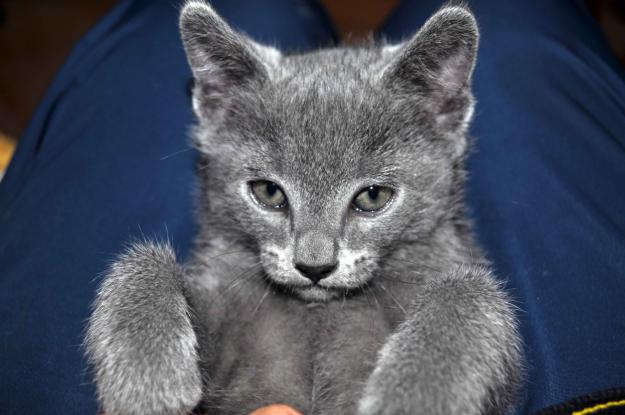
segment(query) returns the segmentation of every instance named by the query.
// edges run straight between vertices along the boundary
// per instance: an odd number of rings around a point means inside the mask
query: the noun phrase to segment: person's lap
[[[481,45],[474,77],[474,86],[477,104],[472,131],[475,143],[470,163],[469,203],[474,213],[477,233],[500,275],[508,284],[519,304],[527,355],[527,384],[517,413],[528,413],[571,398],[598,390],[625,386],[625,330],[623,325],[625,284],[625,80],[621,68],[582,1],[516,1],[468,0],[469,5],[476,14],[481,31]],[[442,2],[406,0],[388,22],[382,33],[390,39],[398,39],[414,32]]]
[[[0,188],[0,314],[2,318],[0,403],[8,413],[29,410],[87,413],[96,409],[80,346],[81,335],[97,283],[95,277],[131,237],[169,236],[183,258],[190,245],[194,230],[193,213],[194,152],[188,150],[186,132],[192,122],[187,87],[190,76],[176,30],[176,8],[169,2],[124,1],[79,44],[39,109]],[[471,160],[469,200],[475,214],[478,234],[499,271],[519,301],[528,354],[528,383],[519,412],[525,413],[591,390],[624,385],[623,328],[610,315],[625,311],[618,297],[625,287],[622,279],[625,257],[625,192],[619,189],[625,181],[624,82],[617,64],[584,10],[555,1],[541,3],[530,10],[530,2],[471,1],[482,30],[482,45],[474,80],[478,104],[473,131],[477,141]],[[332,43],[327,23],[306,1],[212,1],[227,20],[256,39],[288,49],[303,50]],[[441,2],[406,0],[389,21],[382,33],[395,40],[414,32]]]
[[[95,396],[81,346],[82,334],[98,281],[97,277],[131,238],[151,237],[170,238],[182,258],[188,250],[194,233],[193,209],[194,151],[189,150],[187,132],[193,121],[188,94],[191,76],[177,31],[178,2],[129,0],[122,1],[78,44],[53,83],[24,136],[0,189],[0,413],[53,413],[76,414],[96,413]],[[333,38],[327,22],[311,1],[271,0],[225,0],[212,3],[232,24],[256,38],[290,50],[304,50],[333,43]]]

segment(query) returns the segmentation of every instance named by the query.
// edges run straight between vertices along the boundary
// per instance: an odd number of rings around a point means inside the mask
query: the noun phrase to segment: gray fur
[[[191,410],[201,397],[201,377],[198,365],[197,342],[190,319],[189,310],[182,291],[182,274],[170,246],[147,242],[135,245],[126,251],[111,268],[100,289],[86,340],[91,361],[95,368],[95,375],[100,401],[109,414],[184,414]]]
[[[100,401],[109,414],[183,414],[197,405],[210,414],[243,414],[270,403],[285,402],[308,414],[500,414],[511,404],[520,375],[520,345],[513,308],[473,239],[463,209],[464,161],[467,150],[466,130],[474,107],[469,85],[479,36],[472,13],[461,7],[442,8],[413,38],[400,45],[378,45],[322,50],[309,54],[284,56],[231,30],[206,3],[191,1],[181,11],[181,35],[195,76],[194,107],[199,120],[193,136],[200,153],[200,229],[192,258],[182,271],[168,247],[151,243],[135,245],[114,264],[101,289],[89,327],[87,345],[94,366]],[[359,214],[349,207],[358,190],[374,184],[392,187],[396,194],[380,213]],[[261,179],[277,182],[288,196],[289,210],[277,211],[261,207],[250,194],[249,181]],[[293,264],[320,265],[338,261],[338,268],[314,286]]]

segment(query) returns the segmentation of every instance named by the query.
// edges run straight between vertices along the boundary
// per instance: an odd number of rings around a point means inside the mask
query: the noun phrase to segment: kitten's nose
[[[309,265],[302,263],[296,263],[295,268],[307,278],[311,280],[315,284],[330,275],[337,267],[338,263],[319,265]]]

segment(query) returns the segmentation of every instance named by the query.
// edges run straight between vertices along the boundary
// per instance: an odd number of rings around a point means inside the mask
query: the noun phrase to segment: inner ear
[[[470,81],[475,62],[478,42],[478,31],[474,17],[469,11],[461,7],[448,7],[441,10],[428,20],[421,30],[403,45],[387,47],[387,54],[391,56],[391,60],[382,77],[390,88],[403,97],[425,98],[425,106],[432,118],[436,127],[445,130],[453,130],[462,127],[468,120],[472,111],[473,101],[470,89]]]

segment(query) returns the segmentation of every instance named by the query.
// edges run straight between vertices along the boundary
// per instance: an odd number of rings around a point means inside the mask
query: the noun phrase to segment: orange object
[[[2,172],[7,168],[14,152],[16,147],[16,141],[10,137],[0,132],[0,177],[2,176]]]
[[[274,404],[268,406],[262,407],[252,412],[250,415],[302,415],[302,413],[291,407],[287,405],[281,404]]]

